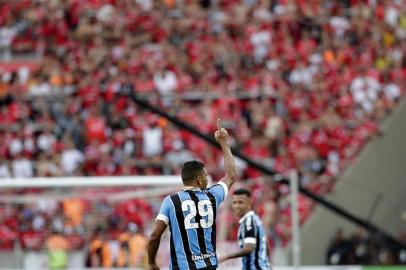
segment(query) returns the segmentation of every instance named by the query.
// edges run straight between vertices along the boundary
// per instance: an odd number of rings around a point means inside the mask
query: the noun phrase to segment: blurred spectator
[[[284,135],[284,130],[283,121],[281,117],[275,114],[274,110],[271,107],[269,110],[268,120],[267,118],[264,134],[270,140],[271,154],[276,157],[279,153],[279,145],[280,145],[285,134]]]
[[[163,137],[162,130],[158,125],[157,120],[153,119],[155,120],[151,120],[150,124],[143,131],[143,156],[147,158],[153,158],[159,156],[163,153]]]
[[[88,267],[108,268],[112,267],[112,263],[111,252],[106,236],[105,232],[100,228],[95,230],[94,234],[90,243],[88,257],[86,265]]]
[[[356,103],[361,105],[363,109],[367,112],[371,112],[373,110],[375,101],[378,97],[378,93],[381,88],[380,84],[377,79],[371,76],[367,75],[363,69],[359,75],[359,76],[355,77],[352,82],[350,88],[353,95],[354,100]]]
[[[7,160],[4,160],[4,158],[0,156],[0,178],[7,178],[11,177],[11,174],[9,164]]]
[[[65,237],[57,232],[58,231],[54,231],[48,238],[46,241],[46,245],[48,250],[48,265],[49,269],[64,269],[67,267],[68,257],[69,244]]]
[[[84,156],[82,152],[75,148],[72,141],[67,139],[65,148],[63,151],[61,155],[61,163],[62,169],[65,175],[73,175],[77,169],[84,160]]]
[[[172,150],[168,152],[165,156],[165,160],[171,167],[171,171],[179,173],[178,169],[182,167],[185,162],[194,159],[193,153],[192,152],[185,148],[184,143],[179,139],[172,142]]]
[[[63,175],[62,169],[59,166],[59,156],[57,155],[52,156],[41,153],[42,154],[39,154],[38,160],[36,166],[36,173],[38,177],[46,177],[53,176],[55,177]]]
[[[38,149],[45,152],[53,148],[55,143],[56,143],[56,137],[48,130],[45,131],[45,132],[38,136],[37,141],[37,145]]]
[[[342,229],[338,229],[335,234],[327,251],[327,259],[326,264],[331,265],[342,265],[347,260],[349,247],[350,245],[346,239],[344,237]]]
[[[34,171],[33,162],[27,158],[22,155],[24,154],[18,154],[14,160],[13,159],[12,166],[13,176],[17,178],[26,178],[33,177],[34,175]]]
[[[174,72],[163,68],[158,68],[155,72],[153,77],[154,81],[154,85],[157,90],[160,94],[161,96],[164,100],[164,104],[169,105],[170,105],[168,98],[169,97],[171,96],[178,86],[178,83],[176,75]]]
[[[124,267],[146,267],[146,255],[147,239],[143,232],[141,228],[134,224],[130,222],[127,232],[121,233],[118,239],[120,247],[117,261],[116,266],[121,268]]]
[[[80,199],[68,199],[63,201],[63,211],[66,223],[65,224],[66,227],[75,230],[79,230],[82,225],[82,220],[84,209],[84,204],[82,200]]]
[[[9,60],[11,57],[11,52],[10,47],[14,39],[18,33],[18,30],[17,25],[13,25],[11,19],[9,22],[5,24],[0,27],[0,55],[2,60]]]
[[[8,226],[7,227],[7,222],[5,222],[5,218],[3,218],[4,217],[0,215],[0,250],[10,250],[14,248],[14,245],[16,240],[18,236],[17,232],[13,230]]]

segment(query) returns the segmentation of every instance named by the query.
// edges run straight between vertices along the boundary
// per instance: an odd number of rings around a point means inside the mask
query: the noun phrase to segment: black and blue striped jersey
[[[239,220],[238,240],[240,248],[242,248],[247,244],[255,244],[255,250],[251,253],[247,255],[242,258],[242,270],[272,270],[269,260],[267,240],[266,234],[261,220],[253,211],[249,211]]]
[[[169,226],[171,234],[170,237],[170,246],[171,262],[170,269],[192,270],[197,269],[215,269],[218,265],[216,254],[216,214],[221,202],[225,200],[228,190],[227,184],[220,182],[205,190],[194,188],[185,189],[166,197],[163,201],[157,219],[164,221]]]

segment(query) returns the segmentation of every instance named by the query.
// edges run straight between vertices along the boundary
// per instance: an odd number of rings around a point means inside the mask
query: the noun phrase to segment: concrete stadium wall
[[[361,218],[368,220],[390,234],[396,237],[401,229],[406,229],[406,221],[400,217],[406,210],[406,98],[402,102],[384,123],[382,127],[383,136],[376,138],[367,145],[360,154],[357,161],[346,170],[342,177],[338,179],[333,191],[326,198]],[[338,228],[342,228],[346,234],[353,232],[358,228],[343,218],[333,213],[322,206],[317,206],[315,211],[301,229],[301,237],[302,263],[306,265],[325,264],[325,253],[331,239]]]

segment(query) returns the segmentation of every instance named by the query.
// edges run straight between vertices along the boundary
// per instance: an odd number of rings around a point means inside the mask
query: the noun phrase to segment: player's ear
[[[203,173],[201,172],[199,172],[196,177],[196,180],[200,183],[203,177]]]
[[[199,185],[202,185],[203,183],[203,178],[201,174],[197,176],[197,181]]]

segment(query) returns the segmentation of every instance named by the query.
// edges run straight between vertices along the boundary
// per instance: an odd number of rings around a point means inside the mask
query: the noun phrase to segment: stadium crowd
[[[405,92],[406,58],[405,52],[406,22],[405,7],[401,1],[365,1],[217,0],[165,0],[161,1],[143,0],[66,0],[49,1],[9,1],[0,3],[0,58],[14,61],[14,65],[0,65],[0,178],[19,177],[134,175],[177,174],[184,161],[195,158],[203,161],[215,180],[222,176],[222,163],[220,152],[207,146],[203,141],[136,105],[130,96],[134,93],[191,124],[204,133],[212,133],[215,129],[215,120],[220,116],[233,137],[233,146],[251,158],[282,174],[294,167],[299,170],[301,184],[319,195],[329,191],[338,175],[353,161],[366,142],[380,133],[379,124],[391,111]],[[258,211],[263,215],[273,241],[286,242],[290,236],[290,209],[287,199],[288,189],[238,160],[240,178],[250,180]],[[41,234],[56,226],[51,220],[73,220],[79,229],[75,230],[62,221],[62,230],[67,235],[82,237],[90,219],[70,217],[63,201],[50,210],[36,205],[1,207],[0,235],[23,237],[26,231]],[[127,203],[137,209],[148,209],[146,216],[137,212],[112,215],[141,227],[152,220],[156,209],[139,199]],[[311,212],[312,204],[307,198],[300,196],[300,211],[302,223]],[[41,60],[30,62],[30,67],[21,67],[15,59],[33,58]],[[235,224],[230,227],[229,239],[235,239]],[[0,237],[0,246],[7,246],[5,237]],[[98,203],[102,207],[113,209],[117,207]],[[83,210],[83,215],[93,212]]]

